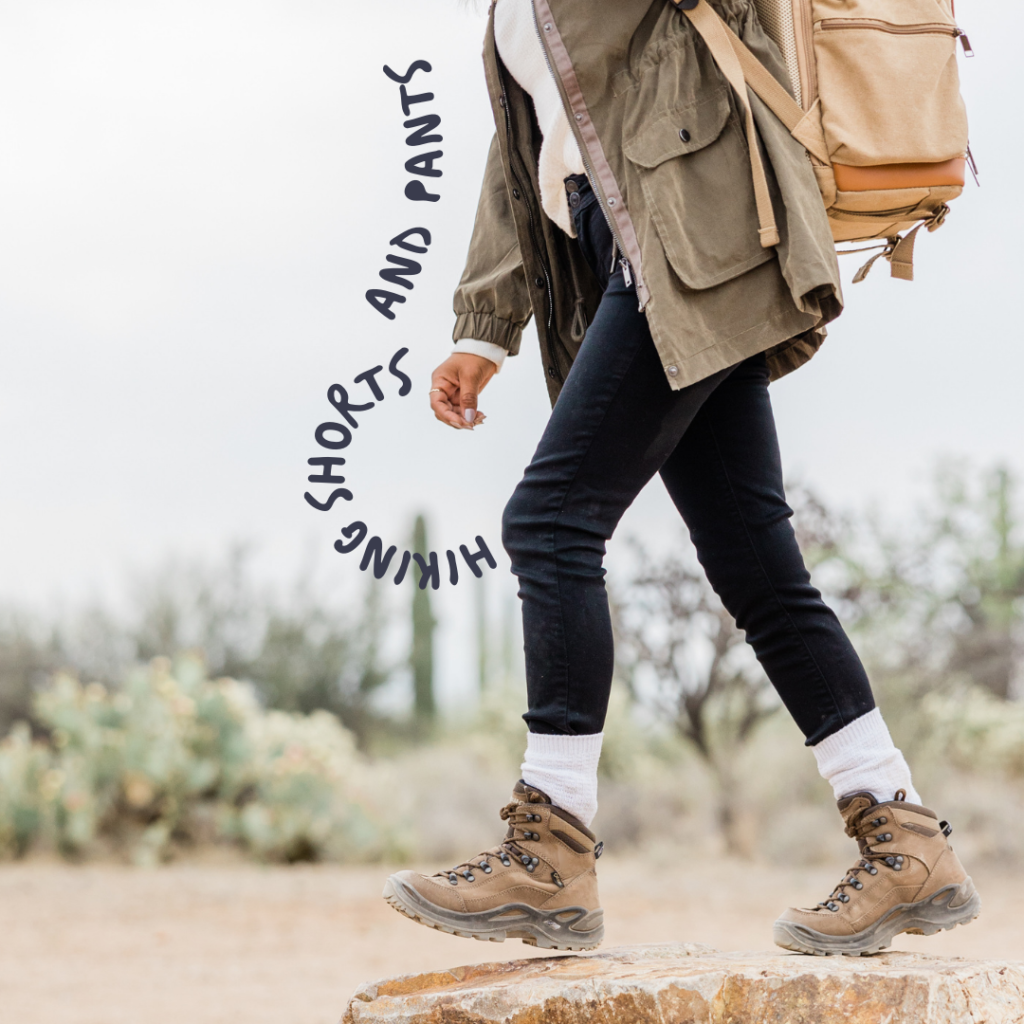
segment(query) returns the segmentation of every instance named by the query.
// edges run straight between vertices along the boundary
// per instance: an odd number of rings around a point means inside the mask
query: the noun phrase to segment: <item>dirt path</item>
[[[400,917],[379,896],[386,868],[280,867],[183,865],[151,871],[104,866],[73,868],[59,865],[29,864],[0,867],[0,1005],[4,1021],[31,1024],[335,1024],[351,992],[363,981],[395,974],[539,954],[517,941],[489,946],[431,931]],[[722,949],[762,949],[771,947],[771,921],[790,902],[805,904],[823,898],[837,879],[835,871],[775,869],[728,861],[656,863],[608,858],[602,862],[602,896],[608,919],[607,946],[640,942],[697,941]],[[1017,872],[975,872],[986,907],[982,917],[971,926],[930,938],[901,936],[894,947],[954,955],[1024,960],[1024,881]]]

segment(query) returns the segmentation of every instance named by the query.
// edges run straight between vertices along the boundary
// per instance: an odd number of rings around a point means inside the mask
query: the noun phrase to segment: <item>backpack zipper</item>
[[[825,17],[814,27],[824,32],[836,32],[845,29],[872,29],[877,32],[887,32],[893,36],[950,36],[959,40],[964,48],[964,57],[974,57],[974,51],[971,47],[971,40],[967,38],[967,33],[962,29],[944,22],[925,22],[920,25],[894,25],[876,17]]]
[[[969,144],[968,145],[965,156],[968,168],[969,168],[975,181],[976,185],[980,187],[978,169]]]
[[[974,53],[967,36],[959,27],[945,23],[923,23],[911,25],[899,25],[886,22],[879,19],[854,19],[835,18],[822,20],[814,27],[823,31],[860,29],[875,30],[893,34],[905,35],[932,34],[950,35],[960,40],[966,57],[973,57]]]
[[[819,21],[816,26],[822,30],[865,29],[879,30],[892,34],[947,34],[955,37],[958,30],[955,26],[944,23],[923,23],[908,25],[902,25],[889,23],[879,19],[832,18]]]
[[[955,30],[955,35],[960,41],[966,58],[967,57],[974,57],[975,54],[972,48],[966,33],[957,27]]]

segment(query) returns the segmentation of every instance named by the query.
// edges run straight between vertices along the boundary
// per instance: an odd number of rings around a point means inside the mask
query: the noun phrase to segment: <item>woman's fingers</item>
[[[456,429],[472,429],[486,418],[477,408],[479,393],[491,378],[496,370],[495,364],[486,358],[467,353],[458,353],[452,355],[433,372],[430,396],[431,406],[437,419]]]
[[[457,429],[462,429],[466,425],[460,415],[458,405],[458,387],[450,382],[438,378],[435,374],[430,395],[430,403],[436,419]]]
[[[464,421],[471,428],[482,420],[477,407],[479,393],[494,374],[496,368],[493,362],[483,357],[467,354],[458,362],[459,394],[459,407]]]

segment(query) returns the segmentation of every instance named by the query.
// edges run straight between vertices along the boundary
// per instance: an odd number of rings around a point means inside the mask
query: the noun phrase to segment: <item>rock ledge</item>
[[[694,943],[621,947],[601,953],[484,964],[381,981],[363,987],[351,998],[341,1024],[797,1024],[1024,1024],[1024,964],[891,953],[866,958],[801,956],[770,953],[723,953]]]

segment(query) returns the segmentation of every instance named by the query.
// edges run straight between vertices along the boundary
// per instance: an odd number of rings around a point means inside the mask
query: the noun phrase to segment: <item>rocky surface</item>
[[[484,964],[382,981],[359,988],[349,1003],[341,1024],[625,1024],[1024,1024],[1024,964],[892,953],[863,958],[764,953],[723,953],[695,944],[622,947],[595,954]]]

